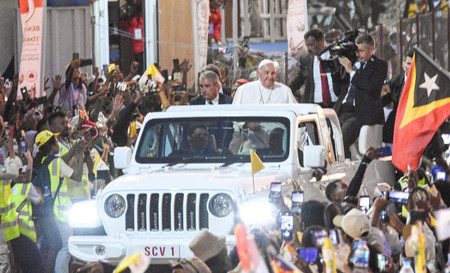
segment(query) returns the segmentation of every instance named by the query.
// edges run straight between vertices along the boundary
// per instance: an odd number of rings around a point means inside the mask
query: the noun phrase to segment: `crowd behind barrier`
[[[139,62],[131,63],[130,75],[123,75],[118,66],[110,65],[101,73],[98,68],[93,67],[93,75],[82,74],[79,68],[92,65],[92,61],[87,59],[72,60],[66,70],[45,83],[46,96],[37,97],[33,92],[18,90],[19,77],[0,82],[0,93],[2,97],[0,127],[0,171],[2,187],[0,237],[0,271],[19,270],[23,272],[69,272],[68,238],[73,232],[68,224],[68,211],[73,203],[91,198],[95,193],[97,182],[101,180],[107,183],[122,174],[114,166],[112,158],[114,147],[134,146],[145,115],[150,112],[164,111],[172,105],[232,103],[232,98],[239,97],[234,103],[243,103],[246,92],[258,90],[262,98],[250,97],[257,103],[270,103],[275,97],[277,103],[296,103],[288,86],[277,82],[277,65],[269,60],[260,61],[255,76],[244,73],[232,83],[227,69],[213,65],[207,66],[200,76],[199,89],[187,86],[187,74],[191,67],[190,62],[185,60],[172,69],[171,80],[163,78],[159,72],[163,70],[153,64],[144,74],[138,76]],[[236,249],[227,249],[223,238],[206,230],[200,232],[189,246],[196,257],[184,259],[172,265],[173,272],[283,272],[296,270],[300,272],[406,272],[412,268],[421,273],[425,267],[431,272],[449,272],[449,240],[445,230],[450,226],[448,206],[450,202],[449,180],[450,169],[444,156],[448,147],[439,136],[424,155],[422,167],[405,174],[398,173],[399,181],[388,191],[382,192],[372,201],[359,194],[366,166],[381,155],[380,149],[370,148],[363,157],[357,173],[350,183],[340,180],[330,182],[323,192],[330,202],[324,203],[316,201],[298,202],[289,195],[269,200],[275,208],[274,221],[265,226],[258,227],[244,224],[245,220],[237,218],[235,232],[237,244]],[[387,64],[381,60],[375,66],[373,38],[367,35],[356,41],[357,56],[363,64],[355,70],[345,59],[339,59],[340,63],[353,78],[349,83],[362,92],[356,79],[371,69],[387,70]],[[108,272],[111,266],[98,262],[88,264],[78,271],[97,272]],[[383,79],[375,82],[380,95],[372,99],[380,106]],[[285,96],[271,97],[271,92],[279,89],[289,93]],[[351,88],[345,89],[342,99],[347,100]],[[302,96],[298,96],[296,101],[303,102]],[[188,139],[193,150],[194,140]],[[362,114],[356,110],[352,115]]]

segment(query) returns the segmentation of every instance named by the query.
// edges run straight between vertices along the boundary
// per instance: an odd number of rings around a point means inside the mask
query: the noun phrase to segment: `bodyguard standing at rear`
[[[218,75],[211,71],[204,71],[200,77],[200,83],[199,87],[202,94],[195,97],[190,100],[190,105],[204,105],[231,104],[233,99],[227,95],[219,93],[220,87],[221,87]]]
[[[348,83],[348,79],[340,77],[339,73],[327,73],[322,65],[322,61],[329,59],[330,55],[329,49],[324,51],[325,46],[324,33],[319,29],[310,29],[304,36],[305,43],[308,52],[301,54],[299,58],[299,71],[295,77],[290,81],[289,86],[294,93],[304,85],[305,89],[302,99],[302,103],[316,103],[323,107],[331,108],[338,99],[342,89],[346,87]]]

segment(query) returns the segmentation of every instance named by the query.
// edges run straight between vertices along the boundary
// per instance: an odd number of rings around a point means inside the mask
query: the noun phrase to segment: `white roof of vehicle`
[[[243,112],[244,111],[257,112],[280,111],[291,111],[299,115],[303,115],[315,113],[322,111],[321,107],[315,104],[238,104],[224,104],[220,105],[211,106],[207,105],[194,105],[176,106],[172,106],[167,109],[167,112],[181,112],[202,111],[213,112],[222,111],[226,112],[235,111]]]

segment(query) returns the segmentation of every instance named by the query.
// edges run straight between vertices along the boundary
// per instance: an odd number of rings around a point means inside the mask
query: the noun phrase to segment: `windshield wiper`
[[[169,167],[179,164],[188,163],[190,162],[192,158],[190,157],[172,157],[174,158],[170,158],[170,160],[168,164],[164,166],[162,168]]]
[[[169,167],[179,164],[188,163],[200,163],[198,162],[205,163],[209,163],[208,160],[223,160],[227,158],[223,156],[218,156],[212,155],[214,156],[200,155],[194,155],[190,156],[176,157],[170,158],[170,159],[169,163],[162,168]]]
[[[240,162],[245,163],[249,161],[248,156],[241,156],[237,155],[239,156],[227,157],[227,158],[226,162],[222,165],[220,166],[222,167],[226,167],[235,163]]]

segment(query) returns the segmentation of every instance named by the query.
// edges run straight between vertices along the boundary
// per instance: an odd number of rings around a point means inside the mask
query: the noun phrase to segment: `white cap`
[[[269,59],[266,59],[262,60],[259,64],[258,69],[260,69],[265,65],[269,64],[273,64],[275,67],[276,69],[278,66],[279,65],[275,62]]]
[[[94,75],[90,75],[87,80],[88,87],[87,85],[88,88],[90,84],[93,83],[96,77]]]

